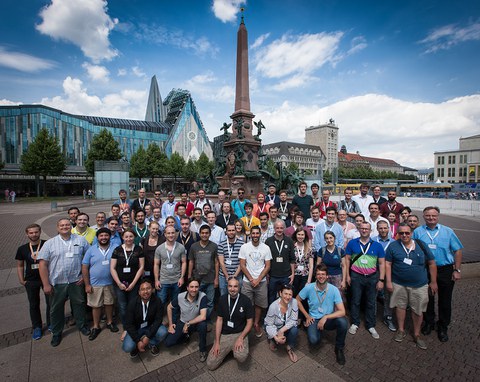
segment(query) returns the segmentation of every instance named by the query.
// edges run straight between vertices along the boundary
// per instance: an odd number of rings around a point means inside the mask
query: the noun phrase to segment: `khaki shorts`
[[[393,292],[390,298],[390,307],[395,308],[406,309],[409,305],[415,314],[420,315],[427,310],[428,300],[428,285],[416,288],[409,287],[405,287],[398,284],[393,283]]]
[[[248,297],[252,303],[254,305],[258,306],[262,308],[268,308],[268,292],[267,281],[263,281],[255,288],[253,288],[250,282],[244,280],[242,287],[242,293]]]
[[[87,294],[87,305],[93,308],[99,308],[105,305],[114,305],[114,294],[112,285],[107,285],[109,286],[104,286],[92,287],[93,293]]]

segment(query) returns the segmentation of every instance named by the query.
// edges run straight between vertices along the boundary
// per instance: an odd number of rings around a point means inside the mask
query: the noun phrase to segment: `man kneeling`
[[[335,351],[337,363],[341,365],[345,365],[344,347],[348,323],[345,317],[345,308],[338,288],[327,282],[328,276],[327,267],[323,262],[316,267],[315,274],[317,282],[308,284],[297,294],[298,307],[305,317],[308,340],[311,345],[316,345],[320,343],[321,339],[321,334],[323,330],[337,330],[336,336]],[[302,303],[303,300],[308,300],[309,312],[307,312]]]
[[[220,297],[217,309],[217,316],[215,337],[215,341],[207,359],[207,367],[211,370],[218,368],[228,354],[232,351],[235,359],[241,363],[247,359],[249,352],[248,334],[252,328],[253,322],[253,307],[249,298],[239,292],[239,281],[233,276],[228,279],[228,293]]]
[[[137,298],[131,301],[127,308],[126,317],[126,328],[127,334],[123,342],[122,349],[126,352],[130,352],[131,359],[136,357],[139,352],[145,352],[146,348],[149,347],[152,355],[157,356],[159,353],[158,345],[164,340],[167,335],[167,328],[162,325],[163,306],[161,300],[153,293],[154,289],[150,279],[144,278],[140,280],[138,294]]]

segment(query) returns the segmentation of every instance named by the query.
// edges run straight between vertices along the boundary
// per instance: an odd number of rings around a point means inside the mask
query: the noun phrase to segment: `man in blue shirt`
[[[237,198],[233,200],[232,199],[231,205],[233,212],[237,215],[239,219],[245,216],[246,215],[245,208],[245,204],[250,202],[250,200],[246,199],[245,198],[245,189],[241,187],[239,187],[237,191]]]
[[[426,224],[415,229],[413,236],[414,239],[419,239],[426,243],[428,247],[434,255],[437,268],[438,300],[438,320],[437,325],[438,337],[441,342],[448,342],[448,336],[447,330],[451,319],[451,305],[454,285],[461,277],[462,250],[463,246],[458,238],[452,229],[438,223],[440,211],[438,207],[428,206],[423,211],[423,217]],[[422,329],[423,335],[429,335],[434,328],[435,322],[435,295],[429,295],[429,300],[427,310],[424,316],[424,321]]]
[[[322,330],[337,330],[336,334],[335,351],[337,363],[344,366],[345,362],[344,349],[348,323],[345,317],[345,309],[340,292],[334,285],[327,283],[328,275],[327,266],[321,262],[316,268],[315,272],[316,282],[308,284],[304,287],[296,297],[299,309],[305,317],[305,321],[307,328],[307,332],[308,340],[311,345],[316,345],[320,343]],[[308,313],[303,305],[302,300],[308,301]]]
[[[326,219],[316,226],[314,233],[315,234],[314,239],[313,248],[318,254],[326,244],[324,237],[325,232],[332,231],[335,235],[335,245],[340,248],[344,248],[344,241],[343,230],[341,226],[335,221],[337,215],[337,211],[335,207],[327,207],[325,213]]]

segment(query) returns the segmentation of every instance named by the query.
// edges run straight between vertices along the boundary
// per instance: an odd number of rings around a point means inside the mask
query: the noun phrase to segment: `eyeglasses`
[[[407,235],[407,236],[411,235],[411,232],[399,232],[399,235],[404,236],[402,235]]]
[[[160,196],[162,194],[157,193],[153,194],[156,196]]]
[[[238,194],[242,194],[243,196],[244,192],[238,192]]]

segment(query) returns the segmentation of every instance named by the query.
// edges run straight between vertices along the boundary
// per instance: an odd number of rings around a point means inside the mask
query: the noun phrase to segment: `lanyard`
[[[397,203],[396,205],[396,202],[394,202],[393,204],[393,208],[390,204],[391,203],[387,203],[387,205],[390,211],[395,211]]]
[[[185,238],[183,234],[181,235],[181,239],[184,246],[186,246],[186,242],[187,244],[189,240],[191,235],[189,232],[188,234]]]
[[[410,258],[410,254],[414,248],[414,243],[407,249],[403,243],[401,243],[403,248],[405,251],[407,255],[408,260]]]
[[[384,249],[384,251],[386,251],[389,245],[390,245],[392,241],[389,237],[388,242],[385,246]],[[387,241],[382,241],[381,243],[380,238],[381,237],[377,237],[377,242],[381,244],[382,243],[386,242]]]
[[[231,247],[230,245],[228,237],[227,239],[227,249],[229,257],[230,260],[231,257],[233,252],[233,248],[236,242],[236,238],[235,237],[235,241]]]
[[[228,296],[228,300],[229,312],[229,321],[233,320],[232,319],[232,316],[235,310],[239,299],[239,295],[237,295],[237,297],[233,306],[232,310],[230,312],[230,302],[231,298],[229,294]]]
[[[141,235],[140,232],[138,230],[138,226],[137,223],[134,227],[135,231],[140,238],[142,238],[146,236],[147,232],[148,232],[147,227],[145,227],[143,232]]]
[[[253,219],[253,215],[250,219],[249,223],[248,221],[248,217],[246,217],[245,221],[248,229],[250,229]]]
[[[284,244],[284,240],[281,241],[280,249],[277,242],[277,240],[275,240],[275,244],[278,252],[278,254],[280,257],[283,249]]]
[[[123,250],[126,262],[126,266],[128,267],[131,256],[132,257],[134,250],[134,249],[133,247],[129,256],[127,256],[127,252],[125,247],[125,243],[124,245],[122,245]]]
[[[316,296],[319,303],[319,307],[322,307],[322,305],[327,295],[328,288],[328,284],[324,292],[322,299],[320,301],[319,294],[323,292],[321,291],[315,286]]]
[[[368,252],[370,248],[371,244],[371,242],[367,243],[369,244],[367,245],[365,251],[364,248],[361,242],[359,242],[361,251],[363,255],[367,255]]]
[[[264,212],[264,211],[266,204],[267,203],[263,203],[262,207],[259,206],[261,205],[257,203],[258,208],[260,212]]]
[[[287,307],[286,312],[283,314],[282,315],[281,306],[279,302],[278,306],[279,310],[279,314],[280,320],[284,323],[286,322],[288,310],[288,304]]]
[[[348,213],[352,212],[353,203],[350,200],[350,203],[345,200],[344,199],[344,204],[346,212]]]
[[[35,251],[34,252],[33,247],[31,243],[29,243],[30,250],[31,254],[31,257],[34,261],[35,262],[37,261],[37,257],[40,249],[41,247],[41,241],[39,241],[39,244],[37,246],[37,250]]]
[[[111,247],[111,245],[109,245],[109,247],[105,250],[100,247],[100,246],[98,247],[100,251],[106,260],[106,258],[108,253]]]
[[[298,246],[297,247],[298,242],[295,247],[296,252],[298,257],[298,261],[301,262],[303,258],[304,254],[304,246],[303,244],[303,248],[300,250]]]
[[[146,303],[145,304],[142,300],[142,306],[143,320],[145,323],[148,311],[149,301]]]
[[[438,228],[438,229],[434,236],[432,237],[429,232],[427,229],[426,231],[427,234],[431,240],[432,244],[434,243],[434,239],[438,236],[440,228]]]
[[[144,209],[145,204],[146,200],[143,200],[143,202],[139,199],[138,198],[139,207],[140,205],[141,209]]]
[[[274,201],[275,199],[275,195],[273,195],[273,198],[269,193],[267,196],[269,200],[270,201]]]
[[[280,205],[280,210],[282,214],[285,214],[287,211],[287,207],[288,201],[283,207],[281,202]]]
[[[167,247],[167,243],[166,242],[165,247],[169,263],[171,264],[171,259],[174,253],[176,246],[176,241],[174,244],[171,252],[169,252]]]
[[[225,225],[228,225],[228,223],[230,219],[230,215],[223,215],[223,220],[224,218]]]

